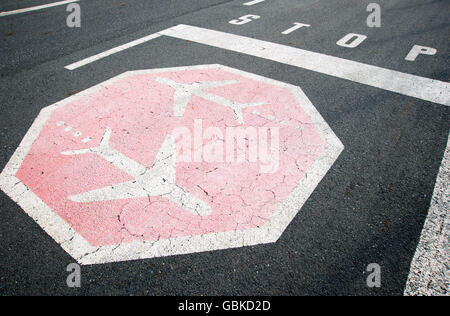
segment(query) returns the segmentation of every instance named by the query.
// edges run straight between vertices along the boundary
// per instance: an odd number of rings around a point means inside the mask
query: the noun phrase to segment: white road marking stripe
[[[73,70],[95,61],[116,53],[127,49],[138,45],[148,41],[152,40],[161,36],[161,34],[157,33],[155,33],[128,43],[111,49],[93,56],[87,58],[72,64],[65,66],[65,68],[69,70]]]
[[[429,296],[444,295],[448,295],[448,287],[450,283],[450,265],[449,261],[450,255],[448,251],[450,217],[449,219],[450,199],[450,133],[449,135],[447,145],[437,179],[430,208],[428,213],[417,249],[412,262],[409,275],[404,293],[407,296],[414,295],[425,295]]]
[[[400,72],[366,64],[300,49],[237,35],[186,25],[179,25],[163,31],[160,34],[224,49],[266,59],[352,81],[428,101],[448,106],[450,105],[450,87],[449,83]]]
[[[264,0],[255,0],[245,3],[244,4],[244,5],[249,6],[250,6],[266,1]]]
[[[74,2],[78,2],[80,0],[68,0],[64,1],[61,1],[47,4],[43,5],[35,6],[32,7],[15,10],[9,11],[0,12],[0,17],[23,13],[33,11],[39,10],[52,7],[66,4]]]

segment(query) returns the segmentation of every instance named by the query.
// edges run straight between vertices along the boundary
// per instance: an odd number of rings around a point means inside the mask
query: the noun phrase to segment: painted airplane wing
[[[84,203],[115,200],[122,199],[138,198],[148,195],[145,191],[136,181],[132,180],[114,185],[97,189],[80,194],[74,195],[69,197],[70,200],[74,202]]]
[[[208,203],[190,194],[186,191],[175,185],[171,186],[167,193],[164,195],[155,195],[149,194],[149,192],[145,190],[135,181],[130,181],[86,192],[81,194],[75,195],[69,197],[70,201],[81,203],[98,202],[114,200],[137,198],[151,196],[161,196],[173,202],[194,215],[203,216],[207,216],[211,214],[212,210]]]
[[[172,135],[168,135],[162,145],[156,156],[155,160],[151,168],[134,180],[94,190],[69,197],[69,199],[75,202],[85,202],[104,201],[122,199],[136,198],[148,196],[158,196],[167,193],[167,186],[175,185],[176,179],[176,152],[175,141]],[[121,153],[116,152],[116,156]],[[147,184],[148,188],[144,188]]]
[[[175,116],[179,117],[183,116],[191,97],[197,93],[206,89],[222,86],[233,84],[238,82],[235,80],[219,81],[205,82],[183,83],[179,83],[163,77],[157,77],[155,80],[160,83],[170,86],[174,89],[174,112]]]
[[[159,179],[161,183],[165,183],[176,184],[176,147],[175,140],[173,136],[169,134],[164,141],[159,150],[156,156],[153,164],[151,168],[144,177],[149,180],[152,179]]]

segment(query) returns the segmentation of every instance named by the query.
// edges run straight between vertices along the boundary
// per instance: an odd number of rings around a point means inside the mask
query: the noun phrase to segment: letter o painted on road
[[[353,48],[355,48],[361,44],[367,37],[368,36],[364,35],[353,33],[349,33],[337,42],[336,44],[342,47]]]

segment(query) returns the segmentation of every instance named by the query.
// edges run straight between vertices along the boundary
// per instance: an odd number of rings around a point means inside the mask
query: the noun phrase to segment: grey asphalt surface
[[[193,0],[138,0],[128,1],[106,0],[81,0],[82,28],[67,28],[65,6],[0,18],[0,170],[5,166],[40,110],[44,107],[129,70],[210,64],[220,64],[300,86],[345,146],[345,150],[277,242],[273,244],[169,257],[82,267],[82,288],[76,289],[66,287],[66,266],[75,261],[4,193],[0,191],[0,294],[57,294],[233,295],[402,295],[410,266],[430,203],[436,178],[446,145],[450,122],[448,107],[282,64],[173,38],[162,37],[71,71],[64,69],[66,65],[117,46],[181,23],[242,35],[448,82],[450,74],[449,59],[450,1],[402,0],[376,1],[383,7],[382,28],[368,28],[365,23],[367,1],[341,0],[273,0],[249,7],[241,5],[247,1]],[[367,288],[365,268],[369,263],[378,263],[382,270],[382,287]],[[366,34],[369,38],[356,49],[339,48],[335,42],[348,33]],[[439,51],[435,56],[421,56],[414,62],[404,61],[405,57],[414,44],[433,47]],[[0,3],[0,12],[42,4],[42,0],[8,1]],[[227,22],[247,14],[261,15],[261,19],[242,26],[231,25]],[[284,36],[279,35],[295,22],[311,24],[310,28]]]

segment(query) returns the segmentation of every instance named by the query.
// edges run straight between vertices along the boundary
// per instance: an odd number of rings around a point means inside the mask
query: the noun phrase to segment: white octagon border
[[[42,109],[8,163],[0,175],[0,188],[15,202],[69,254],[80,264],[85,265],[124,261],[193,253],[256,245],[276,242],[339,156],[344,149],[344,146],[299,87],[232,68],[217,64],[215,65],[205,65],[133,71],[126,72]],[[94,92],[104,86],[133,75],[188,70],[193,69],[216,69],[233,73],[287,89],[293,93],[297,98],[301,107],[310,118],[326,143],[326,147],[322,155],[317,158],[307,173],[290,193],[286,199],[278,205],[268,221],[261,227],[242,230],[213,233],[201,235],[149,241],[136,242],[96,247],[92,246],[66,222],[20,181],[15,175],[42,129],[54,110],[78,99]]]

